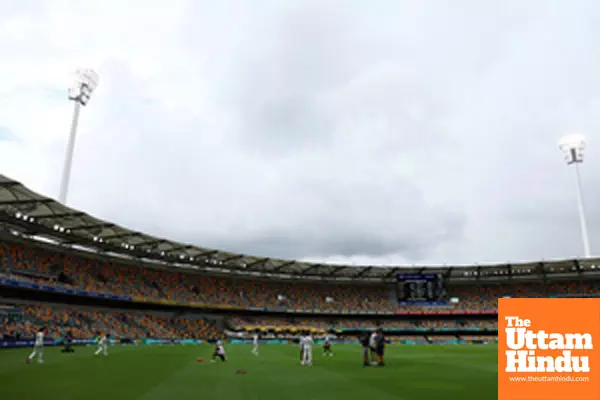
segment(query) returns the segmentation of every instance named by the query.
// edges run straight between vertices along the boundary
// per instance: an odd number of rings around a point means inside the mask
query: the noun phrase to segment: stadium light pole
[[[74,152],[76,135],[81,107],[86,106],[98,84],[99,79],[98,74],[91,69],[77,69],[76,76],[72,86],[68,89],[68,98],[74,102],[74,107],[69,137],[64,164],[63,172],[61,181],[59,197],[59,202],[65,205],[67,196],[73,158]]]
[[[584,257],[589,258],[591,255],[585,212],[582,190],[581,180],[579,168],[579,164],[583,163],[583,156],[586,143],[584,135],[580,134],[571,134],[563,137],[559,142],[559,147],[565,154],[565,160],[568,165],[574,165],[576,176],[576,184],[579,218],[584,251]]]

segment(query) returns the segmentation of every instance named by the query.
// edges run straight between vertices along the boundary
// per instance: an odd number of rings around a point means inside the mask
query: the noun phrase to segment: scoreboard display
[[[441,274],[398,274],[396,288],[398,303],[424,303],[437,304],[444,303],[446,299],[446,292],[444,276]]]

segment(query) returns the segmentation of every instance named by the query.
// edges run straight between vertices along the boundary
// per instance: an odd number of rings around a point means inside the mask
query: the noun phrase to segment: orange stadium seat
[[[589,294],[600,292],[600,284],[596,282],[586,282],[582,285],[575,281],[563,282],[552,282],[545,286],[541,284],[468,284],[448,286],[449,296],[459,298],[459,303],[445,306],[399,305],[395,299],[393,285],[375,284],[334,284],[292,283],[221,277],[209,277],[188,273],[135,267],[74,256],[58,256],[53,252],[0,241],[0,273],[12,279],[114,295],[139,297],[149,300],[167,300],[183,304],[206,304],[215,306],[269,308],[281,308],[305,311],[332,311],[352,313],[374,311],[380,312],[448,310],[469,311],[497,311],[498,299],[504,296],[519,297],[536,297],[570,295],[581,292]],[[156,320],[149,325],[158,332],[165,331]],[[285,299],[280,300],[279,295],[284,295]]]

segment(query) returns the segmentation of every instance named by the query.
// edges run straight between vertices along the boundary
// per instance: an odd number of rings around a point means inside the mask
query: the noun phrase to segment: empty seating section
[[[477,341],[486,341],[495,342],[497,341],[497,337],[484,336],[474,335],[468,335],[470,336],[459,337],[464,340],[466,340],[468,344],[469,343]]]
[[[352,313],[371,311],[382,311],[389,312],[404,311],[411,312],[455,310],[476,312],[485,311],[496,312],[498,305],[498,299],[505,296],[518,297],[538,297],[572,295],[579,293],[600,294],[600,281],[580,281],[557,282],[551,281],[546,284],[480,284],[448,285],[449,296],[458,298],[460,303],[443,306],[401,306],[395,301],[393,285],[373,284],[345,284],[293,283],[214,277],[163,270],[135,267],[76,256],[67,256],[47,250],[30,248],[22,245],[0,241],[0,275],[20,280],[61,286],[94,292],[125,296],[140,297],[151,300],[168,300],[185,304],[196,303],[219,306],[271,308],[281,308],[308,311],[339,311]],[[162,332],[161,323],[157,322],[152,325],[158,332]]]
[[[62,338],[70,330],[75,338],[88,339],[95,338],[98,332],[110,333],[111,337],[137,339],[146,338],[169,339],[175,338],[182,339],[213,339],[222,337],[221,333],[217,330],[213,322],[200,317],[191,317],[187,318],[170,314],[155,314],[101,310],[96,310],[85,308],[49,306],[45,305],[16,305],[12,308],[20,311],[23,317],[19,320],[12,320],[6,319],[0,324],[2,336],[6,338],[32,338],[39,327],[43,326],[47,328],[49,338]]]
[[[377,327],[381,327],[385,329],[412,329],[416,328],[435,329],[441,328],[452,329],[478,328],[481,329],[497,329],[498,325],[496,320],[422,320],[418,321],[396,320],[396,321],[384,320],[376,321],[372,320],[340,319],[328,320],[324,319],[270,318],[233,318],[228,321],[232,327],[236,329],[242,329],[247,328],[251,329],[262,328],[267,329],[288,328],[311,328],[323,330],[354,329],[374,329]]]
[[[71,331],[75,338],[88,339],[95,338],[98,332],[110,333],[113,338],[141,339],[145,338],[176,339],[214,339],[223,337],[223,333],[216,328],[213,322],[200,317],[186,317],[167,314],[154,314],[91,309],[87,308],[40,305],[15,305],[11,308],[20,312],[23,318],[18,321],[0,320],[0,332],[4,338],[33,338],[38,327],[45,326],[48,330],[47,337],[55,339],[64,337],[67,331]],[[377,321],[346,319],[335,319],[331,320],[311,318],[245,318],[233,317],[227,323],[234,329],[288,330],[313,329],[321,331],[383,328],[387,329],[444,328],[451,329],[478,328],[497,329],[497,321],[493,320],[486,321],[472,320],[463,321],[441,320],[408,321],[404,320],[388,321]],[[414,336],[422,340],[425,336]]]

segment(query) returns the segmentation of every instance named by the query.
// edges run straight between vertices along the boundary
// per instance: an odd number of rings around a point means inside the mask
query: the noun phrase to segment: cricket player
[[[323,348],[323,356],[329,355],[331,357],[334,355],[332,350],[331,337],[330,335],[326,335],[325,338],[325,340]]]
[[[371,365],[375,365],[378,363],[375,361],[377,354],[376,350],[377,342],[377,336],[378,334],[376,330],[371,333],[369,341],[369,346],[371,354]]]
[[[46,331],[46,327],[40,327],[37,332],[34,343],[34,348],[31,354],[26,358],[26,362],[28,365],[37,354],[38,358],[38,363],[44,363],[43,357],[44,351],[44,339]]]
[[[94,354],[94,355],[98,355],[102,352],[104,356],[108,356],[108,340],[110,336],[111,335],[105,334],[101,334],[99,331],[99,336],[97,340],[98,347]]]
[[[302,366],[312,366],[312,346],[314,343],[313,339],[309,332],[305,332],[307,333],[301,338],[302,354]]]
[[[253,355],[258,356],[259,354],[259,349],[258,351],[259,344],[258,342],[259,338],[258,334],[254,334],[253,337],[253,345],[252,354],[255,354]]]
[[[223,362],[227,361],[227,359],[225,351],[221,341],[219,339],[216,344],[215,350],[213,354],[211,362],[214,363],[216,362],[216,358],[219,357]]]

